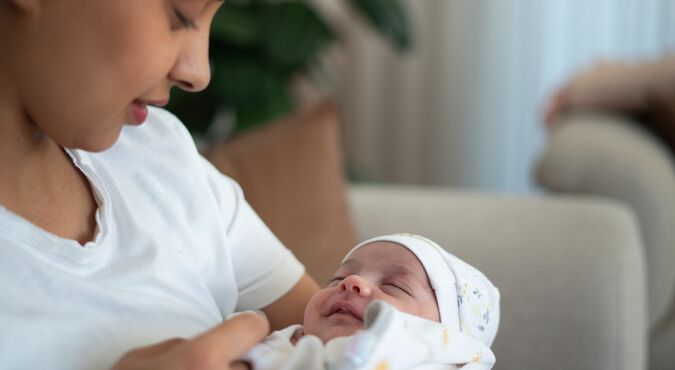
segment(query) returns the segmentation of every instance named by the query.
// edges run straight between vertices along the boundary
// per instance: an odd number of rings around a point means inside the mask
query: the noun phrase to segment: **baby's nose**
[[[371,294],[371,289],[367,281],[357,275],[350,275],[342,280],[340,284],[340,288],[344,291],[355,294],[359,295],[366,296]]]

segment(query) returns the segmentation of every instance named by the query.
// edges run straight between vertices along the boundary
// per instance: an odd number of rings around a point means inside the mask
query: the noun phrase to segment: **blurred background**
[[[666,60],[665,74],[636,74],[638,69],[617,69],[602,89],[592,90],[586,98],[633,96],[637,103],[633,110],[579,104],[575,113],[555,120],[559,129],[546,131],[544,111],[550,97],[573,77],[602,61],[638,62],[675,54],[675,0],[227,0],[214,20],[211,40],[212,84],[203,94],[172,94],[172,109],[204,145],[203,153],[216,167],[239,182],[253,208],[320,281],[327,281],[332,268],[358,239],[403,230],[430,236],[495,278],[503,293],[501,339],[493,347],[503,369],[520,369],[526,357],[530,368],[568,368],[643,369],[648,357],[652,370],[674,369],[675,339],[675,175],[670,148],[675,153],[675,91],[672,86],[675,58]],[[652,79],[667,85],[657,94]],[[365,182],[388,185],[357,186]],[[324,103],[327,96],[338,104]],[[393,186],[389,184],[434,186]]]
[[[200,138],[222,137],[271,120],[327,95],[337,98],[342,111],[348,171],[352,180],[437,185],[510,193],[534,193],[539,191],[531,178],[531,168],[546,139],[542,118],[545,103],[557,87],[577,71],[602,59],[639,60],[675,52],[675,2],[668,0],[470,0],[382,0],[229,1],[214,22],[213,50],[214,90],[195,98],[173,97],[172,108]],[[273,71],[267,64],[271,58],[281,68]],[[243,91],[250,95],[235,96]]]

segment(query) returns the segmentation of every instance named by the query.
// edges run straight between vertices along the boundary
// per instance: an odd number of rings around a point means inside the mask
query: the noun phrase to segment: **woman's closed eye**
[[[174,15],[178,24],[181,28],[195,29],[196,25],[194,21],[184,14],[180,9],[176,8],[174,8]]]

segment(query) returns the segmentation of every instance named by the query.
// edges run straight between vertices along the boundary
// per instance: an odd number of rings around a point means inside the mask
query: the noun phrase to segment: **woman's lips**
[[[163,99],[153,100],[145,100],[137,99],[133,101],[130,105],[130,115],[131,117],[130,124],[139,125],[146,121],[148,116],[148,106],[165,107],[169,101],[168,97]]]
[[[143,123],[147,119],[148,115],[147,103],[137,100],[136,100],[131,103],[131,114],[132,124],[139,125]]]

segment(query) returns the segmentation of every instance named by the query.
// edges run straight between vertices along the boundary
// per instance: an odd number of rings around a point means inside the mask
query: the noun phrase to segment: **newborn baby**
[[[491,369],[495,360],[490,346],[496,334],[499,318],[499,292],[482,273],[447,252],[427,238],[410,234],[396,234],[374,238],[356,246],[346,256],[328,286],[315,294],[306,307],[303,326],[295,325],[273,333],[246,355],[245,360],[254,369],[388,369]]]

